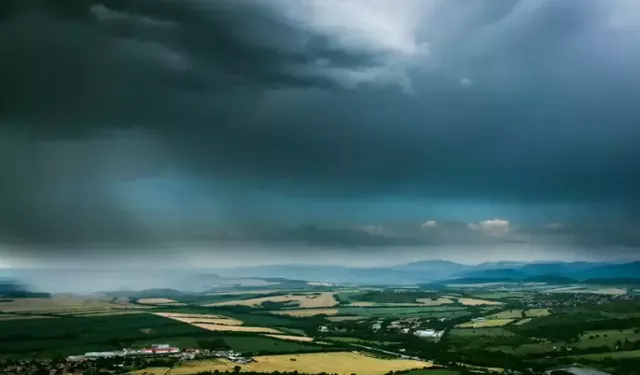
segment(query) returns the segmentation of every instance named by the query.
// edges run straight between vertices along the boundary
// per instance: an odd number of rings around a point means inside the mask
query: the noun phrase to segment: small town
[[[154,344],[150,348],[136,349],[124,349],[120,351],[88,352],[83,354],[57,358],[45,361],[39,360],[22,360],[0,359],[0,374],[29,375],[48,375],[100,373],[105,370],[118,374],[128,372],[132,369],[142,369],[158,365],[174,364],[181,361],[199,359],[211,359],[215,358],[224,359],[236,364],[246,364],[252,362],[252,358],[243,356],[239,353],[229,350],[192,349],[188,348],[182,349],[165,344]]]

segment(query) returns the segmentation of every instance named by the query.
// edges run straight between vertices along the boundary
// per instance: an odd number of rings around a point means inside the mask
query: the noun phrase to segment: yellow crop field
[[[458,302],[463,305],[470,306],[491,305],[499,305],[503,304],[501,302],[485,300],[472,298],[458,298]]]
[[[488,320],[501,319],[518,319],[522,318],[522,310],[507,310],[509,311],[504,311],[490,315],[484,317]]]
[[[164,375],[168,373],[171,369],[168,367],[148,367],[150,368],[145,368],[143,369],[130,372],[129,374],[134,375]]]
[[[474,321],[459,324],[455,327],[460,328],[481,328],[498,327],[506,325],[511,323],[516,319],[486,319],[488,320],[472,322]]]
[[[254,332],[261,333],[279,334],[283,332],[271,328],[259,327],[242,326],[243,322],[239,320],[218,315],[194,314],[172,313],[156,313],[156,315],[171,319],[176,320],[204,329],[214,331]]]
[[[190,325],[192,325],[204,329],[212,331],[222,331],[245,332],[268,333],[278,334],[283,333],[275,329],[264,327],[255,327],[231,325],[211,324],[206,324],[194,323]]]
[[[293,341],[306,342],[310,342],[314,341],[314,338],[310,337],[302,336],[284,335],[276,334],[267,334],[263,336],[266,336],[284,340]]]
[[[149,307],[132,304],[122,301],[113,301],[109,298],[99,297],[58,296],[57,296],[51,298],[30,298],[18,299],[0,304],[0,311],[7,313],[55,314],[66,315],[80,315],[90,313],[94,313],[114,311],[121,311],[127,309],[134,309],[143,311]]]
[[[533,318],[538,317],[547,316],[551,314],[551,311],[547,308],[539,308],[537,309],[530,309],[525,311],[525,315],[528,317]]]
[[[185,314],[175,313],[157,313],[157,315],[176,320],[189,324],[199,323],[203,323],[217,325],[222,325],[239,326],[243,324],[243,322],[239,320],[218,315]]]
[[[382,375],[392,371],[399,371],[431,367],[433,363],[413,360],[395,359],[382,359],[370,357],[361,354],[349,352],[336,352],[332,353],[322,353],[287,355],[259,356],[254,358],[254,362],[247,364],[240,365],[241,371],[248,371],[268,373],[278,371],[282,373],[295,371],[313,374],[323,373],[348,375],[354,373],[361,375]],[[232,371],[236,364],[223,360],[207,360],[201,361],[186,362],[168,372],[168,375],[180,375],[193,374],[206,371]]]
[[[533,320],[532,318],[524,318],[526,319],[522,319],[514,323],[514,325],[520,325],[525,324]]]
[[[326,308],[324,309],[301,309],[281,310],[277,310],[271,311],[272,314],[283,315],[298,317],[306,317],[320,315],[338,315],[338,309],[330,309]]]
[[[263,297],[241,300],[228,301],[210,304],[205,306],[231,306],[235,305],[244,306],[259,307],[262,303],[267,302],[288,303],[292,306],[296,306],[302,308],[310,308],[331,307],[337,305],[338,303],[334,296],[336,292],[323,292],[321,293],[315,293],[296,295],[289,294],[287,295],[273,296]]]

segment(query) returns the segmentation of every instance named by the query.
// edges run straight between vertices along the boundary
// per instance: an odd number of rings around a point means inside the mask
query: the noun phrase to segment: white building
[[[443,331],[436,331],[432,329],[427,329],[423,330],[418,330],[414,332],[414,335],[421,337],[437,338],[442,335]]]

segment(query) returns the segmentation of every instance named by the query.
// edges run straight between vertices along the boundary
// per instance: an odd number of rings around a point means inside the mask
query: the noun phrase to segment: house
[[[415,335],[419,337],[436,337],[436,331],[432,329],[427,329],[425,330],[418,330],[414,332],[414,336]]]

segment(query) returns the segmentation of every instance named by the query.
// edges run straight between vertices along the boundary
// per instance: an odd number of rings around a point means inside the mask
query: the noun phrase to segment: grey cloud
[[[117,182],[177,171],[312,199],[323,197],[365,200],[373,196],[425,198],[483,198],[514,203],[533,201],[549,202],[610,203],[633,217],[638,211],[640,180],[636,139],[640,139],[639,109],[633,100],[640,90],[637,24],[627,18],[634,1],[487,1],[470,4],[465,1],[355,1],[349,10],[336,2],[316,0],[286,8],[290,1],[124,1],[30,1],[8,0],[0,6],[0,171],[10,181],[0,186],[0,222],[6,237],[53,243],[105,241],[146,242],[213,237],[206,224],[194,224],[196,235],[149,224],[117,198]],[[430,234],[399,228],[397,236],[383,236],[352,229],[283,229],[246,235],[253,241],[278,241],[341,246],[438,244],[458,241],[474,243],[497,241],[571,241],[578,244],[635,243],[629,231],[612,228],[595,239],[585,232],[548,235],[525,232],[500,239],[469,230],[467,222],[447,224],[438,225]],[[361,22],[386,13],[383,24]],[[136,134],[126,141],[112,134]],[[285,220],[274,211],[274,221]]]

